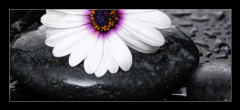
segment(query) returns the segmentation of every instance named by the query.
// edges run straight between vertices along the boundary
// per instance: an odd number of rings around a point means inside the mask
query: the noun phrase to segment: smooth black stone
[[[187,98],[188,100],[199,101],[231,101],[231,67],[224,62],[216,61],[215,62],[211,62],[203,64],[202,66],[197,69],[196,70],[189,78],[188,81],[187,94]]]
[[[34,28],[33,30],[19,36],[12,41],[10,48],[10,73],[17,79],[19,83],[36,92],[46,96],[55,100],[160,100],[160,98],[164,97],[178,90],[187,83],[187,79],[191,73],[199,64],[199,53],[197,48],[193,41],[177,28],[171,28],[163,30],[160,30],[165,37],[166,41],[164,46],[161,47],[157,53],[151,54],[144,54],[132,51],[133,59],[133,65],[129,71],[125,72],[120,69],[115,75],[108,72],[103,76],[98,79],[94,74],[90,75],[85,72],[83,67],[83,63],[81,63],[77,66],[73,68],[69,66],[68,62],[69,56],[57,58],[52,55],[52,48],[45,45],[45,41],[46,37],[44,31]]]

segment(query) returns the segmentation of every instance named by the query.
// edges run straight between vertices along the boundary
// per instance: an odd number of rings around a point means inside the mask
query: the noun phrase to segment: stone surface
[[[200,67],[189,77],[188,81],[187,96],[188,100],[199,101],[231,101],[231,69],[230,65],[229,65],[224,62],[211,62],[203,64],[201,67]]]
[[[68,61],[69,56],[57,58],[52,55],[53,48],[46,46],[44,42],[46,38],[45,35],[44,30],[40,30],[36,29],[20,35],[12,41],[10,49],[10,71],[13,77],[17,79],[19,83],[36,92],[49,97],[54,100],[131,100],[160,100],[158,99],[176,91],[185,85],[190,74],[199,64],[199,53],[197,48],[193,41],[178,29],[176,28],[171,28],[163,30],[160,30],[165,37],[166,41],[166,44],[160,48],[158,52],[154,54],[144,54],[132,51],[133,59],[133,65],[129,71],[125,72],[120,69],[115,75],[108,72],[102,77],[98,78],[94,75],[90,75],[84,72],[83,63],[73,68],[69,66]]]

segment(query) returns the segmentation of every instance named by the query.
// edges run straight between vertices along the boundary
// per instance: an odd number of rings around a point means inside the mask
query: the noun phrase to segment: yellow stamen
[[[95,12],[96,11],[92,10],[92,14],[95,14]]]

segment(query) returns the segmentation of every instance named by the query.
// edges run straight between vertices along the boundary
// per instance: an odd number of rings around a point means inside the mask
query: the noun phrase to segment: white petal
[[[88,38],[82,43],[77,45],[76,47],[70,55],[69,60],[69,64],[72,68],[73,67],[77,65],[83,61],[91,51],[93,48],[98,38],[99,33],[97,32],[94,33],[88,36]]]
[[[46,12],[48,14],[53,14],[62,15],[67,13],[61,13],[63,12],[56,11],[52,9],[47,9]]]
[[[94,73],[97,69],[99,65],[103,55],[103,39],[98,39],[94,47],[87,57],[84,61],[84,68],[87,73],[90,74]]]
[[[90,10],[84,9],[71,9],[73,10],[69,9],[54,9],[57,11],[69,14],[76,14],[85,15],[89,15]]]
[[[135,20],[136,21],[131,20],[127,21],[129,20],[124,20],[123,24],[121,26],[123,27],[129,32],[137,38],[145,43],[146,43],[153,46],[160,46],[164,44],[165,40],[162,34],[156,29],[150,26],[145,24],[142,22]]]
[[[154,11],[153,9],[144,9],[146,10],[141,9],[131,10],[127,9],[125,10],[121,10],[122,12],[126,14],[127,13],[143,13],[147,12]]]
[[[117,63],[121,68],[122,70],[127,71],[129,70],[132,64],[132,56],[130,51],[125,43],[120,39],[116,33],[112,33],[111,37],[110,35],[109,38],[110,46],[114,57]]]
[[[89,34],[89,31],[88,33],[86,29],[85,31],[79,32],[68,37],[64,39],[55,46],[53,50],[53,55],[56,57],[61,57],[65,56],[69,54],[75,49],[77,45],[84,42],[87,38]]]
[[[136,38],[123,28],[119,29],[118,30],[118,34],[119,36],[127,45],[136,50],[143,53],[154,53],[160,48],[158,47],[152,46],[145,43]]]
[[[49,28],[46,30],[46,34],[47,38],[45,41],[45,44],[51,47],[52,47],[56,46],[59,42],[68,37],[71,35],[75,34],[82,31],[87,27],[84,26],[80,26],[78,27],[63,29],[53,28]]]
[[[103,76],[107,71],[107,66],[106,66],[104,57],[102,57],[101,61],[98,68],[95,73],[96,76],[99,77]]]
[[[142,20],[147,24],[156,28],[162,29],[165,28],[169,28],[171,25],[171,21],[169,17],[167,15],[160,11],[156,10],[157,11],[154,11],[143,13],[126,14],[125,13],[125,17],[124,18],[126,19],[130,19],[134,20],[135,19]]]
[[[106,65],[108,69],[111,73],[116,73],[118,71],[119,67],[119,66],[114,58],[113,54],[112,53],[111,47],[110,46],[110,42],[108,38],[107,38],[105,39],[104,40],[104,57]]]
[[[41,22],[45,25],[49,27],[56,28],[65,28],[74,27],[89,23],[90,21],[88,17],[86,16],[76,15],[64,14],[60,15],[62,14],[46,14],[41,17]]]

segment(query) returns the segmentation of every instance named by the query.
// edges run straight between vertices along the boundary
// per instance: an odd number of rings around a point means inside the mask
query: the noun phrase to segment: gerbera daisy
[[[161,29],[170,27],[171,21],[168,16],[158,10],[46,10],[46,14],[41,17],[41,22],[49,28],[46,31],[46,36],[47,38],[45,42],[49,47],[54,47],[53,52],[54,57],[62,57],[70,54],[69,60],[69,64],[71,67],[75,67],[84,60],[84,67],[85,71],[89,74],[95,73],[96,76],[99,77],[103,76],[108,70],[112,73],[116,73],[119,67],[124,71],[128,71],[132,64],[132,56],[128,46],[140,52],[145,53],[154,53],[164,44],[165,40],[163,36],[156,28]]]

